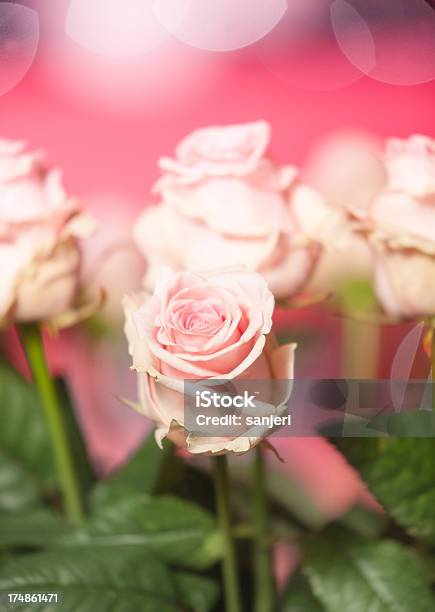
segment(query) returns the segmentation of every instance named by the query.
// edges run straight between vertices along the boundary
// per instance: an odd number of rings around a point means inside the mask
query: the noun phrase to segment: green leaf
[[[48,509],[40,508],[27,512],[0,514],[0,547],[9,547],[24,546],[29,547],[47,546],[49,543],[67,532],[67,527],[61,517]]]
[[[430,438],[407,439],[391,438],[369,439],[360,440],[344,438],[336,441],[336,445],[344,454],[348,460],[360,473],[371,491],[397,523],[408,530],[410,534],[426,540],[431,543],[435,543],[435,441]]]
[[[80,550],[61,554],[54,552],[28,555],[17,557],[0,566],[0,591],[15,592],[61,592],[61,612],[155,612],[171,612],[184,611],[185,607],[178,602],[178,593],[170,573],[158,559],[144,555],[120,554],[115,550],[101,555],[100,551]],[[22,612],[52,611],[52,606],[28,606],[24,605],[13,608]]]
[[[343,516],[338,521],[338,523],[361,536],[374,539],[380,536],[387,526],[388,522],[388,519],[384,513],[369,509],[361,505],[355,505]]]
[[[216,605],[219,595],[219,586],[214,580],[186,572],[178,572],[174,574],[175,585],[178,595],[179,601],[190,610],[197,612],[207,612],[212,609]]]
[[[435,438],[435,414],[425,410],[414,409],[409,411],[398,413],[387,411],[376,416],[366,425],[370,432],[377,431],[394,436],[406,438],[422,437],[425,438]]]
[[[135,496],[120,500],[101,509],[92,516],[85,525],[72,534],[60,539],[56,545],[73,548],[84,547],[110,551],[120,546],[130,549],[138,549],[158,554],[161,558],[184,566],[201,568],[206,567],[217,561],[221,555],[221,540],[213,517],[197,506],[174,497],[159,497]]]
[[[33,387],[4,362],[0,362],[0,511],[17,511],[37,505],[40,500],[40,495],[53,487],[54,477],[50,443],[38,397]]]
[[[74,459],[74,466],[77,473],[82,494],[85,499],[96,479],[94,471],[89,458],[81,429],[77,419],[72,399],[67,383],[64,379],[59,378],[55,381],[62,411],[62,415],[70,446]]]
[[[370,542],[332,531],[329,537],[313,539],[305,548],[305,558],[304,571],[308,578],[315,595],[322,603],[328,612],[344,611],[349,612],[423,612],[432,612],[435,608],[435,599],[430,589],[428,578],[414,553],[397,542],[388,540]]]
[[[29,474],[18,464],[0,449],[0,512],[8,511],[12,512],[37,505],[39,501],[39,494],[37,485]]]
[[[315,597],[312,591],[309,583],[306,577],[299,573],[297,575],[290,578],[282,595],[279,607],[280,612],[325,612],[325,608],[321,604]]]
[[[95,507],[100,506],[104,506],[114,501],[136,494],[150,494],[154,492],[163,462],[169,451],[169,445],[165,445],[164,450],[159,448],[154,438],[154,433],[151,433],[136,453],[130,458],[126,464],[122,467],[111,477],[97,484],[92,494],[92,505]]]
[[[313,529],[318,529],[325,525],[328,521],[328,517],[317,508],[311,496],[296,479],[290,478],[279,469],[270,469],[268,473],[268,488],[269,494],[272,500],[286,510],[299,521],[303,524]],[[253,486],[251,470],[249,465],[241,465],[231,466],[231,475],[238,485],[235,489],[236,500],[238,494],[242,488],[240,485],[251,487]],[[243,505],[246,510],[246,503],[243,499]]]

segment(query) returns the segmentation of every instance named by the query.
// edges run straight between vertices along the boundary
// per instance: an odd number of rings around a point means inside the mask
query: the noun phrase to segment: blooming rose
[[[435,257],[420,252],[416,249],[402,250],[383,248],[378,245],[375,257],[375,284],[377,295],[385,311],[392,315],[408,317],[415,317],[435,314]]]
[[[195,131],[177,146],[175,158],[162,158],[158,164],[164,173],[153,190],[162,198],[159,205],[146,210],[138,220],[135,230],[136,241],[149,263],[145,284],[148,288],[152,288],[161,267],[167,265],[177,270],[203,270],[234,266],[262,273],[276,297],[286,297],[299,290],[309,278],[320,252],[319,240],[326,227],[325,220],[328,213],[321,198],[310,188],[299,181],[297,170],[292,166],[279,167],[264,155],[270,141],[270,125],[261,122],[225,127],[212,127]]]
[[[89,221],[79,211],[76,201],[67,197],[61,183],[61,176],[59,170],[49,170],[44,166],[41,152],[26,152],[24,143],[0,140],[0,270],[0,323],[4,325],[9,319],[19,321],[47,320],[61,313],[71,306],[77,290],[80,260],[77,238],[90,230]]]
[[[377,138],[368,133],[351,131],[335,132],[321,141],[312,153],[305,172],[308,182],[312,185],[321,193],[328,205],[345,209],[350,206],[365,209],[372,201],[374,197],[383,187],[385,183],[385,168],[380,154],[381,146]]]
[[[126,324],[125,329],[133,362],[133,368],[138,374],[140,411],[157,423],[156,438],[159,443],[166,436],[181,446],[186,446],[191,453],[245,452],[261,440],[261,436],[224,438],[197,437],[184,430],[184,379],[253,379],[257,380],[288,379],[293,378],[294,344],[276,347],[270,334],[274,299],[264,279],[256,273],[242,272],[228,272],[207,277],[163,269],[157,281],[153,295],[141,295],[125,299]]]
[[[335,234],[337,245],[340,241],[342,248],[326,248],[310,284],[311,289],[329,291],[335,287],[340,287],[346,279],[369,276],[372,268],[372,253],[365,238],[352,231],[352,226],[346,214],[348,208],[364,211],[371,203],[374,197],[385,185],[385,168],[380,152],[380,141],[369,133],[357,131],[338,131],[322,139],[312,152],[304,172],[307,181],[323,196],[326,203],[334,209],[338,219],[339,211],[343,213],[342,221]]]
[[[360,220],[363,231],[367,233],[373,245],[375,253],[375,281],[378,297],[384,308],[389,314],[411,317],[435,314],[435,141],[420,135],[415,135],[406,140],[390,139],[386,145],[385,163],[387,174],[387,185],[374,199],[371,205],[364,214],[354,212]]]

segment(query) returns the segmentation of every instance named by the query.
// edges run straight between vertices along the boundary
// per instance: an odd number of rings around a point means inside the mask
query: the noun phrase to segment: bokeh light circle
[[[343,53],[353,65],[376,80],[395,85],[415,85],[435,79],[435,10],[424,0],[378,0],[374,1],[362,0],[334,0],[331,6],[331,18],[335,35]],[[369,46],[366,39],[354,33],[361,28],[362,23],[369,32],[372,42]]]
[[[197,97],[208,96],[210,85],[219,82],[221,71],[219,65],[210,64],[205,55],[190,48],[173,39],[144,55],[129,57],[114,58],[97,53],[89,53],[88,49],[59,34],[54,36],[44,50],[45,67],[44,76],[47,86],[61,92],[65,97],[84,108],[96,110],[100,113],[119,114],[130,117],[137,114],[150,113],[160,116],[164,113],[191,107],[192,96],[185,94],[193,91]]]
[[[161,24],[174,36],[184,43],[197,48],[212,51],[229,51],[239,49],[252,44],[273,30],[287,10],[287,0],[154,0],[154,11]]]
[[[38,47],[39,37],[39,21],[37,13],[28,7],[12,3],[0,2],[0,95],[5,94],[16,86],[25,76],[32,64]]]
[[[259,59],[275,76],[292,86],[306,90],[319,91],[335,90],[351,84],[363,76],[363,71],[348,59],[339,46],[332,26],[330,6],[332,0],[306,0],[302,2],[289,3],[288,10],[274,31],[260,41],[256,46]],[[358,39],[373,50],[370,32],[364,23],[360,22],[357,31]]]
[[[71,0],[66,21],[66,32],[71,39],[78,44],[96,53],[111,57],[133,57],[147,53],[169,38],[169,33],[161,26],[154,13],[151,1],[141,0]]]

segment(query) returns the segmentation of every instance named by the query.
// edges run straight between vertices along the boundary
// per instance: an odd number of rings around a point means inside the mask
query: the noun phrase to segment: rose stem
[[[218,518],[223,537],[224,547],[224,555],[222,564],[225,595],[226,612],[241,612],[241,604],[235,548],[232,532],[230,510],[228,468],[226,455],[213,457],[214,480],[215,486],[216,503]]]
[[[68,521],[73,525],[78,524],[83,517],[83,506],[78,479],[75,471],[73,458],[55,385],[49,371],[45,356],[40,328],[37,323],[19,325],[19,333],[27,358],[35,385],[40,396],[51,439],[54,458],[62,491],[65,511]]]
[[[254,488],[253,507],[255,531],[254,549],[254,560],[255,608],[256,612],[270,612],[274,609],[275,603],[275,585],[273,573],[272,558],[269,529],[269,508],[266,481],[266,474],[263,453],[261,448],[258,445],[255,449],[254,474]]]
[[[435,413],[435,318],[433,318],[431,322],[432,330],[432,334],[431,357],[431,365],[432,365],[431,369],[432,391],[432,409]]]
[[[376,379],[379,365],[380,345],[380,336],[381,332],[378,322],[366,323],[344,318],[342,322],[342,335],[343,339],[342,350],[343,357],[342,362],[342,377],[349,379]],[[347,316],[352,317],[353,315],[350,311]]]

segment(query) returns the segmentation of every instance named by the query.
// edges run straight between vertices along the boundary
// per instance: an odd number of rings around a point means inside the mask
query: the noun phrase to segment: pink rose
[[[336,132],[322,140],[312,153],[305,173],[309,182],[322,194],[328,205],[342,209],[346,209],[350,207],[364,210],[372,201],[374,197],[385,184],[385,169],[380,153],[380,144],[377,138],[368,133],[356,131]]]
[[[79,211],[76,201],[67,197],[61,183],[61,176],[59,170],[49,170],[44,166],[42,154],[38,152],[27,153],[23,142],[0,141],[0,270],[0,325],[10,320],[24,321],[49,319],[61,313],[71,306],[76,293],[79,274],[80,256],[77,239],[90,229],[89,221]]]
[[[413,135],[406,140],[394,139],[388,140],[386,144],[386,165],[388,173],[389,185],[391,190],[407,193],[418,198],[435,195],[435,141],[428,137],[421,135]]]
[[[404,141],[395,139],[387,141],[386,147],[385,164],[387,175],[387,184],[374,199],[371,205],[363,215],[359,215],[360,228],[369,238],[375,253],[375,275],[377,294],[385,310],[390,314],[411,317],[435,314],[435,284],[434,280],[435,264],[435,141],[423,136],[415,135]]]
[[[191,436],[184,428],[184,379],[292,379],[295,345],[275,346],[270,335],[274,300],[263,278],[256,273],[230,272],[205,277],[190,273],[176,273],[167,269],[161,271],[153,295],[142,295],[125,299],[126,324],[125,329],[133,362],[133,369],[138,372],[139,395],[139,411],[157,423],[156,438],[159,443],[167,435],[176,443],[187,448],[192,453],[245,452],[260,441],[261,437],[216,438]]]
[[[363,218],[374,235],[393,248],[415,248],[429,254],[435,254],[435,142],[426,137],[416,135],[405,141],[393,139],[386,142],[385,166],[387,173],[387,185],[375,198]]]
[[[340,287],[347,278],[364,277],[370,274],[372,263],[371,251],[365,239],[352,231],[352,225],[346,212],[350,208],[354,211],[364,211],[371,203],[374,197],[385,185],[385,168],[380,152],[380,144],[377,138],[366,132],[354,131],[337,131],[324,138],[313,150],[304,173],[307,180],[324,198],[326,203],[335,211],[338,224],[327,243],[331,246],[335,243],[338,248],[326,248],[313,277],[309,288],[328,292],[335,287]]]
[[[148,271],[145,282],[148,287],[153,286],[162,266],[167,265],[177,270],[201,270],[235,266],[262,273],[276,297],[286,297],[298,291],[308,279],[319,256],[321,235],[325,225],[327,210],[319,196],[312,189],[299,182],[295,167],[279,167],[264,155],[270,141],[270,127],[265,121],[234,126],[198,129],[177,146],[175,159],[163,158],[159,164],[164,173],[153,190],[161,197],[160,205],[146,209],[138,221],[135,230],[136,241],[148,261]]]
[[[375,257],[375,286],[377,295],[385,311],[394,316],[401,316],[411,318],[435,314],[435,257],[422,253],[415,249],[384,249],[378,245]]]

